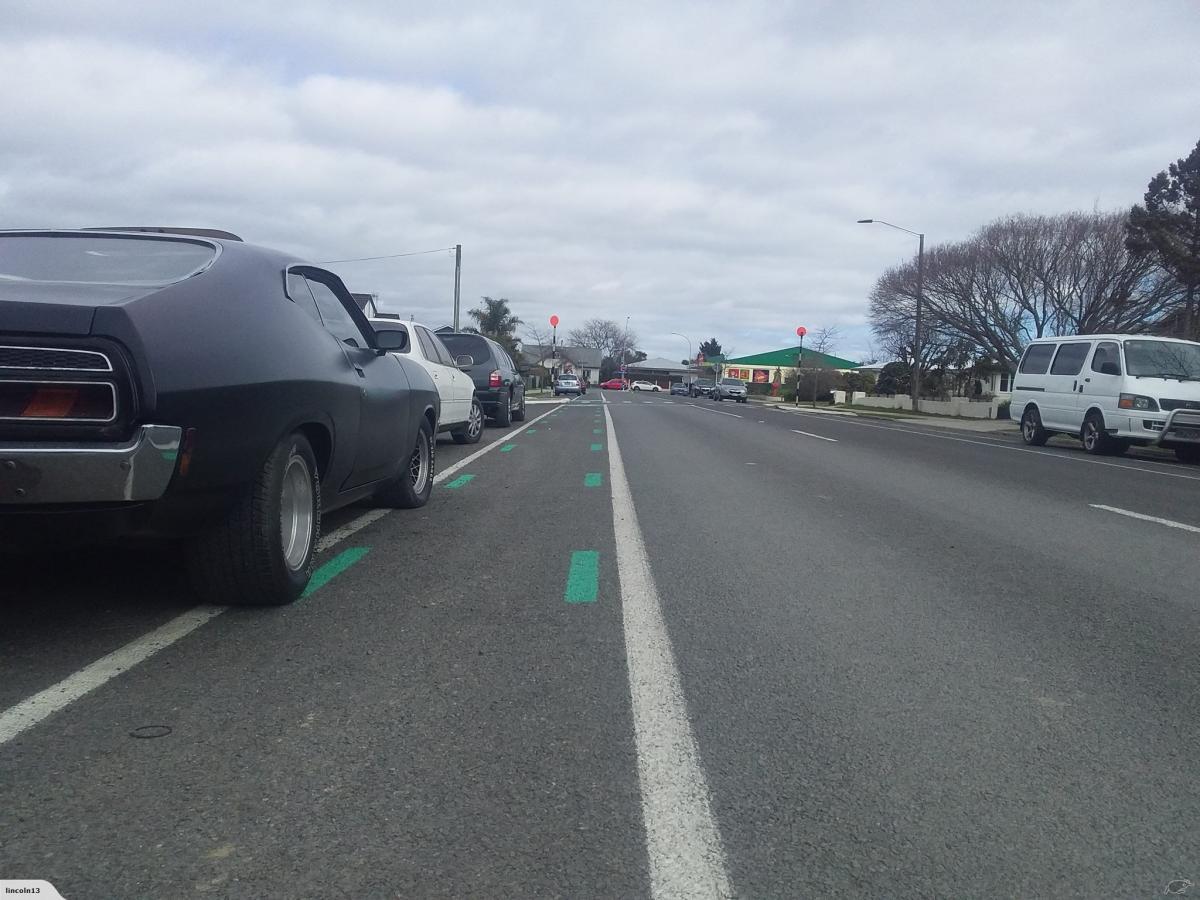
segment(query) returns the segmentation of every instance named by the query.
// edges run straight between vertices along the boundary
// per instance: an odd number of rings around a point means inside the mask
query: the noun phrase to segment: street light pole
[[[688,373],[690,377],[693,362],[694,364],[694,358],[692,355],[692,343],[689,337],[681,333],[673,332],[670,334],[684,338],[689,343],[688,366]],[[689,392],[690,390],[690,381],[689,383]]]
[[[453,314],[453,331],[458,333],[460,321],[459,315],[460,309],[460,288],[461,266],[461,253],[462,249],[461,244],[456,244],[455,249],[455,268],[454,291]]]
[[[918,413],[921,379],[922,327],[923,299],[923,271],[924,233],[917,232],[877,219],[856,220],[858,224],[880,224],[918,237],[919,241],[914,332],[913,358],[910,389],[913,411]]]

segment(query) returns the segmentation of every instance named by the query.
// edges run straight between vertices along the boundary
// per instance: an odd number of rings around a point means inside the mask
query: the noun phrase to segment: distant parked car
[[[387,352],[405,349],[409,336],[388,326],[373,329],[338,276],[282,252],[248,245],[229,233],[158,229],[0,232],[0,513],[0,546],[62,547],[74,539],[151,539],[180,543],[192,584],[202,597],[219,604],[281,605],[299,598],[312,574],[323,513],[366,498],[385,506],[417,507],[429,500],[434,474],[434,435],[441,403],[433,381],[420,365]]]
[[[690,386],[690,394],[693,399],[702,396],[709,396],[714,388],[714,381],[707,379],[696,379]]]
[[[671,384],[670,391],[670,395],[676,395],[689,396],[689,386],[682,382],[676,382]]]
[[[1200,464],[1200,343],[1145,335],[1091,335],[1036,339],[1028,345],[1018,366],[1011,398],[1011,414],[1020,421],[1022,437],[1027,444],[1040,447],[1055,433],[1079,437],[1086,451],[1095,454],[1121,454],[1131,445],[1154,445],[1172,449],[1180,461]]]
[[[438,423],[438,431],[449,433],[457,444],[474,444],[481,439],[484,419],[483,408],[475,393],[473,380],[466,370],[473,362],[467,355],[455,359],[436,334],[421,324],[380,318],[369,321],[376,330],[390,329],[404,332],[409,339],[404,349],[393,352],[407,357],[422,366],[432,379],[438,391],[441,404],[441,413]]]
[[[623,390],[628,389],[628,385],[622,378],[613,378],[600,383],[601,390]]]
[[[719,401],[731,399],[739,403],[747,403],[747,389],[745,383],[739,379],[733,378],[722,378],[715,386],[710,395],[711,399]]]
[[[583,386],[581,381],[577,375],[568,373],[557,376],[554,386],[554,394],[556,397],[562,394],[568,393],[572,393],[578,396],[583,393]]]
[[[632,391],[647,391],[658,392],[662,389],[656,384],[642,380],[632,381],[631,388]]]
[[[466,370],[471,376],[485,415],[496,425],[506,428],[513,421],[524,421],[526,417],[525,387],[523,379],[508,353],[496,342],[482,335],[467,333],[449,333],[437,335],[455,357],[470,356],[473,362]]]

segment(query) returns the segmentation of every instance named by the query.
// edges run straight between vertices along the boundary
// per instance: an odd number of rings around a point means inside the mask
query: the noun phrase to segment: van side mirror
[[[1100,366],[1100,370],[1101,374],[1117,376],[1121,375],[1120,367],[1116,362],[1108,361],[1103,361]]]
[[[375,331],[375,346],[378,351],[383,352],[391,351],[404,352],[408,347],[409,339],[406,330],[382,328]]]
[[[474,366],[475,362],[473,356],[466,354],[456,356],[455,363],[458,368],[465,371]]]

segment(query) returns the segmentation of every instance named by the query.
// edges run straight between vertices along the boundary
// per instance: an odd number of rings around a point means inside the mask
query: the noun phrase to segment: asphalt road
[[[1197,658],[1200,469],[1148,458],[1096,459],[1069,445],[1030,451],[1012,437],[700,400],[592,392],[522,429],[487,430],[488,451],[439,443],[440,482],[427,508],[375,517],[364,507],[330,516],[323,585],[292,608],[264,610],[194,609],[169,554],[50,554],[10,561],[0,612],[0,878],[47,878],[67,897],[322,896],[1151,897],[1200,878],[1200,795],[1195,734],[1200,704]]]

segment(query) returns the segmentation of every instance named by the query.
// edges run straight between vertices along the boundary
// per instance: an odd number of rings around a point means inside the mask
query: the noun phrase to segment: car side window
[[[441,363],[432,339],[428,332],[422,327],[414,326],[412,330],[416,333],[417,337],[422,349],[422,354],[427,361],[435,363]]]
[[[1050,374],[1072,376],[1079,374],[1092,346],[1090,342],[1078,342],[1076,343],[1065,343],[1061,345],[1051,367]]]
[[[333,290],[321,282],[308,277],[307,281],[326,329],[340,340],[352,346],[363,348],[369,347],[370,343]]]
[[[455,367],[455,363],[454,358],[444,344],[436,334],[432,333],[428,333],[432,344],[437,354],[437,360],[443,364],[451,367]]]
[[[286,280],[286,288],[289,298],[298,306],[319,323],[321,319],[307,281],[304,276],[297,273],[287,273]]]
[[[1099,373],[1121,375],[1121,366],[1119,346],[1116,342],[1100,342],[1097,346],[1091,365],[1092,370]],[[1102,371],[1107,364],[1109,368],[1109,372]],[[1116,372],[1110,370],[1112,366],[1116,366]]]
[[[1028,347],[1019,367],[1019,371],[1024,374],[1045,374],[1049,367],[1056,345],[1052,344],[1038,344]]]

